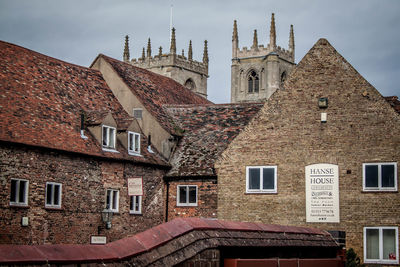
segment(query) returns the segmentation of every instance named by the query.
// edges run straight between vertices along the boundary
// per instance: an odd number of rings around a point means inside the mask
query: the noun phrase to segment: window
[[[106,208],[109,209],[114,212],[118,212],[119,206],[119,191],[117,190],[111,189],[107,189],[106,202]]]
[[[131,154],[140,154],[140,134],[138,133],[132,132],[128,132],[128,152]]]
[[[246,169],[246,193],[277,193],[277,166],[247,166]]]
[[[364,262],[367,263],[399,264],[398,255],[398,227],[364,227]]]
[[[116,130],[114,127],[106,126],[103,125],[102,130],[102,144],[103,148],[110,149],[115,149],[115,142]]]
[[[133,117],[137,119],[142,119],[142,109],[138,108],[134,109],[133,110]]]
[[[255,71],[251,71],[248,77],[248,92],[251,93],[255,92],[255,93],[259,92],[259,78],[256,72]]]
[[[194,81],[192,79],[188,79],[185,83],[185,84],[184,86],[190,90],[192,90],[192,91],[196,89],[196,87]]]
[[[141,214],[141,206],[142,196],[136,195],[132,196],[130,196],[130,213],[133,214]]]
[[[10,201],[10,205],[28,206],[28,188],[29,182],[28,180],[18,179],[11,179],[11,184]]]
[[[56,208],[61,208],[61,193],[62,185],[58,183],[48,182],[47,181],[46,185],[45,207]]]
[[[363,163],[363,191],[397,191],[397,163]]]
[[[177,206],[197,206],[197,186],[185,185],[178,185],[177,190]]]

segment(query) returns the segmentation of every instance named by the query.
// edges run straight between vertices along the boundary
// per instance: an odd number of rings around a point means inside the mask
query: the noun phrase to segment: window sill
[[[364,260],[364,263],[367,264],[378,264],[391,265],[395,265],[399,264],[399,261],[393,260],[385,260],[387,261],[383,260]]]
[[[364,189],[360,192],[365,193],[398,193],[398,190],[396,189],[387,189],[381,190],[383,189]]]
[[[136,215],[141,216],[144,215],[140,212],[134,212],[130,211],[129,214],[132,215]]]
[[[106,152],[119,153],[119,151],[115,150],[116,149],[102,147],[102,150]]]
[[[262,194],[271,195],[278,194],[278,192],[276,191],[246,191],[245,195],[246,194],[247,195],[258,194]]]
[[[13,208],[23,208],[28,209],[30,208],[28,204],[24,204],[10,203],[9,206]]]
[[[176,204],[176,207],[198,207],[198,204]]]
[[[136,156],[143,157],[140,153],[132,152],[133,151],[128,151],[128,154],[132,156]]]

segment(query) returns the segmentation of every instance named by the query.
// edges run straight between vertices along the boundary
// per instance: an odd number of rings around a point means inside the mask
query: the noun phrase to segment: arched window
[[[281,75],[281,80],[280,85],[281,89],[283,86],[284,81],[285,83],[286,77],[286,72],[283,72]]]
[[[248,92],[251,93],[255,93],[259,92],[259,78],[257,73],[253,70],[252,70],[249,75],[248,78]]]
[[[194,91],[196,87],[194,82],[193,80],[189,78],[185,83],[184,86],[190,90]]]

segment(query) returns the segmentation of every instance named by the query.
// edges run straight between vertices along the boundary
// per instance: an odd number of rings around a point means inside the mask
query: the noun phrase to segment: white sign
[[[314,164],[305,167],[306,191],[306,222],[335,223],[340,223],[339,200],[339,176],[338,172],[339,170],[338,165],[330,164]]]
[[[129,178],[127,179],[128,185],[128,195],[130,196],[135,195],[142,196],[143,194],[143,188],[142,183],[143,185],[142,179],[143,181],[142,177],[135,177],[133,178]]]
[[[106,236],[91,236],[91,238],[90,243],[93,244],[106,244]]]

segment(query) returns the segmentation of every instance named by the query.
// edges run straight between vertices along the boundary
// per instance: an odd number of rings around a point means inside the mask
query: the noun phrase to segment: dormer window
[[[128,132],[128,150],[129,154],[133,154],[138,155],[140,154],[140,134],[138,133],[132,132]]]
[[[116,128],[108,126],[103,125],[102,128],[102,145],[103,149],[110,149],[115,150],[116,131]]]

